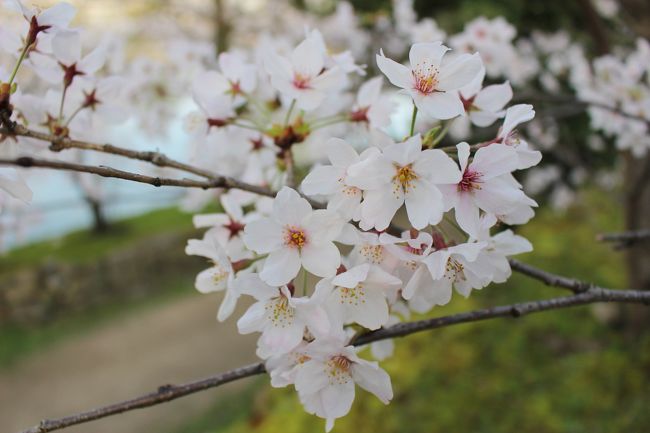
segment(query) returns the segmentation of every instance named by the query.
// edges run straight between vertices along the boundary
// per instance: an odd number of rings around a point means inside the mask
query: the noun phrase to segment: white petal
[[[297,249],[287,247],[271,252],[265,261],[263,268],[260,274],[260,278],[269,285],[276,286],[280,286],[289,283],[299,273],[301,262],[300,255]]]
[[[405,66],[391,59],[384,57],[383,52],[376,56],[377,65],[380,69],[393,85],[402,88],[411,88],[413,80],[411,70]]]
[[[383,78],[379,76],[365,82],[359,89],[357,100],[357,104],[362,108],[368,107],[374,103],[379,97],[381,92],[381,88],[383,83]]]
[[[276,221],[288,224],[298,224],[312,212],[311,205],[293,189],[288,187],[283,187],[277,194],[273,204],[272,216]]]
[[[376,363],[362,362],[364,363],[356,363],[351,367],[354,380],[359,386],[377,396],[384,404],[388,404],[393,397],[393,394],[390,377],[384,370],[378,367]]]
[[[479,149],[474,156],[471,166],[472,169],[480,173],[483,181],[514,171],[517,167],[519,161],[517,155],[516,150],[512,147],[504,144],[496,143]]]
[[[324,55],[316,38],[312,37],[306,37],[293,51],[290,58],[294,71],[304,77],[314,77],[318,75],[323,68],[324,64]]]
[[[71,66],[79,61],[81,57],[81,37],[79,31],[61,31],[55,35],[52,41],[52,49],[55,56],[60,62],[67,66]]]
[[[518,125],[534,118],[535,112],[532,105],[526,104],[518,104],[507,109],[504,121],[499,137],[506,137]]]
[[[414,228],[420,230],[426,227],[430,219],[435,215],[438,220],[437,216],[441,216],[443,211],[443,206],[442,195],[438,189],[425,180],[418,180],[414,182],[413,186],[407,193],[405,197],[405,204],[409,220]]]
[[[266,302],[257,302],[251,306],[237,322],[237,326],[239,333],[244,334],[261,331],[263,329],[266,322]]]
[[[479,92],[473,102],[475,106],[483,110],[494,112],[501,110],[512,98],[513,92],[509,82],[506,82],[501,84],[487,86]]]
[[[418,94],[412,94],[416,107],[425,114],[435,119],[445,120],[453,118],[464,113],[464,107],[460,98],[457,92],[436,92],[426,95]]]
[[[414,163],[413,167],[416,173],[427,173],[427,179],[434,184],[457,184],[462,178],[462,174],[454,160],[442,150],[436,149],[429,149],[422,152]]]
[[[76,9],[70,4],[66,2],[61,2],[42,12],[38,17],[38,24],[42,26],[47,25],[59,27],[66,27],[76,14]]]
[[[265,254],[278,249],[282,247],[283,243],[283,227],[279,224],[269,218],[260,218],[262,219],[252,221],[246,224],[243,236],[243,240],[247,248],[261,254]]]
[[[418,65],[423,64],[439,66],[445,53],[450,49],[439,42],[423,43],[416,43],[412,45],[409,54],[409,58],[412,69],[415,69]]]
[[[326,151],[329,159],[333,166],[343,167],[347,167],[353,163],[357,162],[359,160],[359,156],[354,148],[344,140],[337,138],[330,138],[326,144]]]
[[[350,269],[336,276],[331,282],[333,285],[348,288],[353,288],[366,279],[370,266],[369,264],[361,264]]]
[[[470,83],[480,72],[482,67],[482,63],[479,53],[471,54],[461,54],[449,63],[442,65],[439,78],[438,89],[443,91],[456,90]]]
[[[321,277],[331,277],[335,275],[337,270],[340,265],[341,261],[340,253],[337,247],[331,242],[325,242],[321,244],[308,244],[302,249],[300,254],[303,266],[306,270],[315,275]]]
[[[480,230],[479,223],[479,208],[474,202],[470,194],[464,193],[466,194],[460,194],[459,199],[455,207],[455,212],[456,220],[461,228],[472,237],[477,238]]]
[[[305,178],[301,184],[301,188],[304,193],[311,196],[313,195],[324,194],[326,195],[333,194],[340,189],[340,184],[338,180],[345,175],[345,169],[343,168],[331,166],[318,166],[313,169]]]
[[[239,297],[239,292],[230,289],[226,291],[225,296],[222,302],[218,311],[217,317],[218,321],[222,322],[232,315]]]

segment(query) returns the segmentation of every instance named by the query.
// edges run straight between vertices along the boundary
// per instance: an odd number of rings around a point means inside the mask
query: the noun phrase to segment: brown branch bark
[[[629,247],[639,242],[650,241],[650,229],[641,230],[627,231],[619,233],[611,233],[599,234],[596,238],[598,241],[615,243],[615,249],[621,249]]]
[[[265,196],[274,197],[276,193],[265,187],[249,184],[230,177],[223,176],[219,176],[206,180],[180,179],[148,176],[104,166],[93,166],[54,160],[41,159],[29,157],[20,157],[13,159],[0,159],[0,165],[7,165],[28,168],[36,167],[78,172],[95,174],[104,177],[115,178],[153,185],[157,187],[164,186],[170,186],[192,188],[213,189],[213,188],[236,189],[247,191]]]
[[[163,153],[152,151],[136,151],[109,144],[100,144],[66,138],[57,137],[50,134],[32,130],[16,123],[11,129],[4,128],[0,128],[0,134],[4,134],[31,138],[51,143],[50,150],[57,152],[67,149],[80,149],[115,155],[148,162],[160,167],[169,167],[210,179],[220,177],[219,174],[177,161],[168,157]]]
[[[351,343],[357,346],[366,345],[376,341],[406,336],[415,333],[459,324],[479,321],[502,317],[512,317],[517,318],[525,315],[549,310],[560,309],[600,302],[636,303],[650,305],[650,292],[629,290],[611,290],[598,287],[592,287],[586,291],[568,296],[487,308],[429,319],[399,324],[361,335]],[[258,363],[236,369],[201,380],[180,385],[162,385],[158,390],[133,399],[58,419],[45,420],[21,433],[44,433],[95,420],[124,412],[156,405],[240,379],[260,374],[266,371],[263,363]],[[563,287],[570,284],[563,280],[549,279],[549,285],[554,282]]]
[[[565,288],[577,293],[582,293],[587,291],[594,287],[593,284],[579,280],[562,276],[548,272],[530,265],[518,261],[514,259],[509,259],[510,266],[513,270],[538,280],[550,286]]]

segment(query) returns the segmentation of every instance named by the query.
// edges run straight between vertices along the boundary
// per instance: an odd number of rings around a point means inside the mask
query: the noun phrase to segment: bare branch
[[[564,106],[559,105],[553,109],[555,110],[546,112],[551,115],[558,114],[563,117],[568,114],[575,115],[585,110],[590,107],[600,108],[630,119],[646,123],[650,127],[650,119],[641,115],[628,112],[619,107],[615,107],[598,101],[581,100],[572,95],[554,94],[526,93],[522,93],[512,102],[519,103],[539,103],[564,104]]]
[[[405,336],[415,333],[459,324],[479,321],[502,317],[518,317],[529,314],[550,310],[566,308],[600,302],[639,303],[650,305],[650,291],[610,290],[592,286],[588,291],[568,296],[549,299],[494,307],[412,322],[398,324],[359,336],[352,344],[359,346],[382,340]],[[264,363],[257,363],[194,382],[176,386],[172,385],[161,386],[157,391],[136,398],[67,417],[51,420],[46,420],[22,433],[44,433],[129,411],[156,405],[198,392],[219,386],[226,383],[265,372]]]
[[[0,159],[0,165],[11,165],[26,168],[36,167],[79,172],[95,174],[103,177],[116,178],[142,183],[150,184],[157,187],[164,186],[171,186],[191,188],[214,189],[212,188],[238,189],[254,193],[265,196],[274,197],[276,193],[265,187],[249,184],[230,177],[220,176],[206,180],[180,179],[157,177],[149,176],[125,171],[104,166],[93,166],[54,160],[41,159],[29,157],[20,157],[15,159]]]
[[[596,240],[604,242],[611,242],[615,244],[615,248],[622,249],[644,241],[650,241],[650,229],[643,230],[629,231],[618,233],[606,233],[597,235]]]
[[[9,135],[27,137],[51,143],[50,150],[57,152],[63,150],[72,148],[100,152],[148,162],[160,167],[168,167],[173,168],[207,178],[211,179],[220,177],[218,174],[210,171],[174,160],[159,152],[153,151],[136,151],[109,144],[101,144],[59,137],[49,134],[31,130],[21,125],[17,124],[11,129],[0,128],[0,133]]]
[[[509,259],[510,266],[514,270],[530,277],[541,281],[547,285],[569,289],[575,293],[582,293],[588,291],[594,287],[593,284],[579,280],[558,275],[551,273],[527,264],[521,262],[514,259]]]

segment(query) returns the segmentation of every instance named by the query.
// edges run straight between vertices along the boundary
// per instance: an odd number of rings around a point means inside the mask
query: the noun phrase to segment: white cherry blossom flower
[[[286,97],[295,101],[298,108],[308,111],[315,109],[324,101],[329,91],[336,89],[340,86],[342,71],[336,67],[324,70],[325,62],[325,55],[322,50],[318,38],[310,35],[294,49],[289,58],[281,56],[274,52],[268,53],[264,60],[265,69],[269,73],[273,87]]]
[[[298,273],[302,265],[308,272],[321,277],[333,277],[341,262],[340,253],[333,241],[341,232],[344,222],[337,213],[327,210],[312,210],[311,205],[294,190],[284,186],[277,195],[273,204],[273,210],[270,218],[262,218],[248,223],[244,231],[244,242],[247,247],[260,254],[269,254],[264,263],[260,276],[266,283],[277,286],[289,283]]]
[[[347,182],[347,173],[350,166],[373,155],[379,154],[379,150],[373,147],[366,149],[360,156],[352,146],[342,139],[330,138],[325,145],[328,157],[332,165],[316,166],[303,180],[301,187],[304,193],[310,196],[321,195],[328,196],[328,209],[339,212],[346,220],[352,219],[359,220],[360,205],[362,198],[362,190],[352,185]]]
[[[42,9],[37,7],[29,8],[24,5],[21,0],[8,0],[4,2],[8,8],[22,14],[28,25],[28,30],[24,41],[28,46],[37,43],[40,35],[45,34],[49,36],[56,34],[58,31],[66,29],[76,14],[76,9],[70,4],[66,2],[60,2],[47,9]]]
[[[208,233],[213,233],[219,244],[222,245],[229,258],[235,261],[252,257],[252,252],[247,249],[243,242],[243,232],[247,223],[260,218],[260,214],[255,212],[250,212],[244,215],[241,206],[237,203],[232,194],[224,194],[219,198],[225,213],[204,214],[194,215],[193,220],[194,226],[198,228],[209,228]]]
[[[361,216],[360,225],[363,230],[374,228],[385,231],[399,207],[405,204],[409,220],[415,229],[422,229],[431,221],[439,222],[442,218],[443,208],[442,196],[438,188],[439,184],[457,184],[461,178],[460,172],[451,158],[440,150],[422,150],[422,142],[419,133],[402,143],[392,144],[383,149],[381,153],[361,161],[348,169],[348,183],[364,190],[364,200],[361,206]]]
[[[334,326],[342,326],[346,324],[355,322],[362,326],[371,330],[375,330],[386,324],[389,318],[389,310],[387,300],[387,290],[400,288],[402,284],[401,280],[384,271],[380,268],[366,263],[359,265],[339,274],[334,278],[321,280],[316,286],[317,297],[323,297],[325,307]]]
[[[426,284],[408,284],[403,293],[404,298],[411,301],[410,305],[418,312],[425,312],[435,305],[446,305],[452,298],[452,287],[465,297],[469,296],[471,290],[481,288],[487,285],[491,276],[488,269],[475,262],[481,250],[485,247],[485,243],[479,242],[473,243],[466,243],[437,250],[421,259],[429,271],[430,282],[425,273],[419,275]]]
[[[515,148],[519,161],[517,169],[526,169],[536,165],[541,161],[542,156],[541,152],[531,149],[528,143],[520,137],[515,129],[519,124],[529,121],[534,118],[535,114],[532,105],[524,104],[519,104],[508,108],[506,112],[503,125],[500,129],[499,133],[495,142],[505,144]]]
[[[213,266],[200,272],[196,277],[195,286],[198,291],[205,294],[225,290],[225,296],[218,311],[217,318],[220,322],[226,320],[233,312],[237,301],[240,296],[240,292],[236,285],[235,272],[232,265],[225,252],[215,237],[213,233],[206,233],[205,237],[201,240],[195,239],[190,239],[184,252],[189,255],[196,255],[208,258],[212,262]]]
[[[319,302],[306,297],[295,297],[288,286],[274,287],[263,282],[257,274],[249,274],[241,277],[238,285],[243,293],[253,296],[257,300],[237,322],[238,329],[241,334],[248,334],[254,332],[261,332],[259,345],[262,349],[258,354],[276,355],[289,352],[298,346],[301,342],[306,329],[313,335],[320,336],[325,335],[329,332],[330,326],[325,310],[321,307]]]
[[[479,127],[487,127],[505,115],[504,106],[512,99],[513,93],[509,82],[482,87],[483,80],[485,75],[485,70],[483,67],[480,73],[474,81],[459,90],[459,93],[465,109],[465,113],[473,124]]]
[[[52,39],[52,50],[54,58],[36,53],[30,54],[30,60],[36,73],[43,79],[51,83],[59,84],[62,80],[66,89],[79,79],[84,80],[90,77],[103,67],[107,58],[107,47],[105,43],[101,43],[86,55],[82,57],[82,50],[81,33],[76,30],[64,30],[58,32]]]
[[[394,85],[403,89],[411,96],[416,107],[424,113],[436,119],[450,119],[456,117],[464,112],[463,104],[458,94],[458,90],[471,82],[480,71],[482,63],[479,54],[461,54],[448,61],[442,58],[449,49],[440,42],[431,43],[417,43],[412,46],[409,54],[410,68],[384,56],[383,52],[376,56],[378,67]]]
[[[355,394],[355,384],[377,396],[385,405],[394,397],[389,375],[374,362],[370,362],[362,359],[357,356],[353,347],[344,345],[343,341],[336,338],[330,339],[317,339],[306,348],[306,352],[310,359],[303,364],[297,372],[295,379],[295,387],[299,394],[300,399],[307,412],[326,419],[326,431],[329,432],[333,427],[335,419],[345,416],[351,408]]]
[[[462,229],[475,238],[478,237],[480,210],[498,215],[507,213],[526,197],[519,185],[509,173],[516,169],[519,161],[516,153],[513,148],[503,144],[493,144],[479,149],[474,156],[473,160],[469,164],[470,148],[467,143],[461,143],[457,145],[460,168],[462,172],[462,179],[455,185],[451,186],[445,185],[440,187],[444,195],[449,208],[454,208],[457,222]]]
[[[357,94],[356,102],[350,115],[350,120],[354,122],[364,122],[373,128],[389,127],[391,121],[390,117],[396,106],[388,97],[382,96],[381,91],[383,81],[383,77],[376,77],[367,81],[361,85]]]
[[[481,221],[481,232],[478,240],[485,242],[485,246],[481,251],[476,261],[492,271],[491,282],[498,283],[503,283],[511,276],[512,272],[508,259],[509,256],[529,252],[533,250],[532,244],[527,240],[521,236],[515,234],[509,229],[500,232],[491,237],[488,230],[498,221],[495,215],[487,214]]]

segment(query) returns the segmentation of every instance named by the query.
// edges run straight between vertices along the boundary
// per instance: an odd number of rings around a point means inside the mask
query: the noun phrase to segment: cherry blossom
[[[355,322],[371,330],[377,329],[388,322],[389,312],[387,301],[387,290],[401,287],[402,281],[374,265],[362,264],[339,274],[335,278],[321,280],[316,286],[316,292],[325,299],[324,304],[333,323],[340,326]]]
[[[515,129],[519,124],[529,121],[534,118],[535,114],[532,105],[524,104],[519,104],[508,108],[506,112],[504,122],[499,132],[496,142],[502,143],[515,147],[519,161],[516,169],[526,169],[536,165],[540,162],[542,156],[540,151],[532,150],[527,142],[519,137]]]
[[[389,375],[374,362],[369,362],[358,357],[351,346],[345,346],[338,337],[330,339],[316,340],[304,349],[309,358],[298,370],[295,379],[295,386],[305,410],[318,416],[326,419],[326,431],[330,431],[333,427],[335,419],[345,416],[351,408],[355,394],[355,384],[376,395],[385,405],[394,397]]]
[[[285,285],[278,287],[271,286],[265,283],[255,273],[240,277],[239,284],[243,293],[253,296],[257,300],[236,323],[240,333],[247,334],[254,332],[261,332],[260,345],[266,355],[286,353],[290,351],[301,343],[306,328],[314,335],[325,335],[329,330],[329,321],[327,315],[319,303],[312,300],[307,297],[294,297],[291,289]]]
[[[245,227],[243,240],[246,246],[260,254],[269,254],[264,263],[260,276],[266,283],[278,286],[289,283],[298,273],[302,266],[312,274],[322,277],[330,277],[334,275],[341,262],[340,253],[333,241],[342,230],[343,220],[334,212],[322,209],[314,211],[309,203],[291,188],[285,187],[276,195],[271,216],[250,222]]]
[[[235,272],[232,265],[225,252],[215,237],[214,233],[207,232],[202,240],[194,239],[189,240],[185,252],[189,255],[197,255],[207,258],[212,262],[213,266],[199,273],[196,278],[195,286],[198,291],[204,294],[219,291],[225,291],[225,296],[219,309],[217,317],[219,321],[225,321],[233,312],[240,294],[240,292],[236,285]]]
[[[416,107],[427,115],[436,119],[449,119],[464,113],[463,103],[457,91],[471,82],[479,74],[481,67],[481,61],[478,54],[462,54],[449,61],[443,58],[449,49],[440,42],[433,43],[417,43],[412,46],[409,54],[410,68],[400,64],[384,56],[383,52],[376,56],[377,64],[379,68],[395,86],[402,88],[411,96]]]
[[[340,85],[342,71],[336,67],[324,70],[325,62],[325,54],[322,50],[319,39],[314,34],[310,35],[294,49],[289,59],[274,52],[268,53],[264,61],[265,70],[269,73],[273,87],[290,100],[295,100],[298,108],[309,111],[316,108],[324,101],[328,91],[335,89]]]
[[[440,186],[449,208],[454,208],[456,220],[462,229],[474,237],[478,237],[480,210],[498,215],[506,214],[525,198],[525,194],[521,191],[520,186],[509,173],[517,168],[519,160],[515,149],[503,144],[493,144],[479,149],[469,164],[470,146],[466,143],[457,144],[459,162],[463,178],[454,186]]]
[[[309,196],[324,195],[328,196],[328,209],[339,212],[343,218],[359,220],[360,205],[362,198],[362,190],[348,183],[347,178],[349,166],[379,153],[377,148],[368,148],[359,156],[353,147],[342,139],[330,138],[326,144],[327,154],[332,165],[315,167],[306,177],[301,184],[302,191]]]
[[[361,206],[361,216],[360,225],[362,229],[367,230],[374,227],[378,230],[385,230],[399,208],[405,204],[409,219],[414,228],[422,229],[431,221],[439,222],[442,217],[443,208],[442,197],[438,185],[455,184],[460,181],[460,174],[453,160],[441,150],[422,150],[422,141],[419,134],[401,143],[396,143],[384,148],[380,154],[367,158],[348,168],[348,183],[364,190],[364,199]]]

